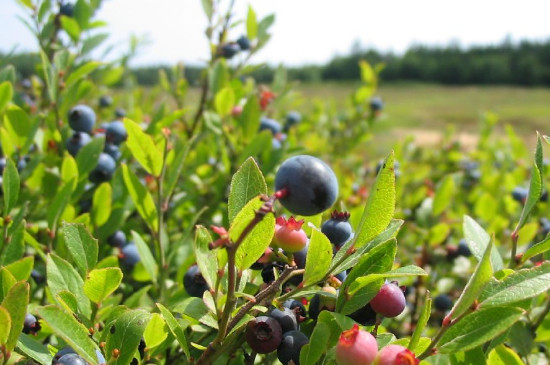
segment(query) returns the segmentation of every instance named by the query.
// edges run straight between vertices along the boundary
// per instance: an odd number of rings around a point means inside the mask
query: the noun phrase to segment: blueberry
[[[117,145],[113,144],[114,143],[107,142],[104,147],[104,153],[108,154],[110,156],[116,161],[120,159],[121,155],[121,153]]]
[[[92,138],[89,134],[82,132],[75,132],[72,137],[67,140],[66,145],[67,151],[74,157],[75,157],[80,149],[85,145],[90,142]]]
[[[406,300],[402,289],[397,285],[388,281],[381,288],[377,294],[370,302],[372,309],[376,312],[386,317],[392,318],[397,316],[402,313],[406,305]]]
[[[108,124],[105,132],[107,141],[112,143],[116,145],[119,145],[127,139],[127,133],[123,122],[117,120]]]
[[[340,212],[334,211],[332,214],[330,219],[324,222],[321,228],[321,232],[325,234],[332,244],[339,248],[352,237],[353,230],[349,221],[350,216],[349,212]]]
[[[252,349],[258,353],[265,354],[275,351],[281,343],[282,339],[282,329],[278,321],[273,318],[265,316],[260,316],[248,322],[245,333],[245,337],[247,342]]]
[[[549,195],[548,190],[544,189],[541,194],[540,201],[545,202],[547,202],[549,197]]]
[[[549,233],[550,233],[550,220],[547,218],[544,217],[540,219],[541,231],[542,235],[545,236]]]
[[[413,353],[408,349],[400,345],[390,344],[381,349],[376,356],[373,364],[380,365],[407,364],[418,364],[419,362],[414,353]]]
[[[184,276],[183,284],[185,289],[190,296],[202,298],[204,292],[208,290],[208,286],[197,265],[192,265],[187,271]]]
[[[283,333],[294,330],[298,330],[298,324],[297,319],[295,314],[292,310],[288,308],[284,308],[283,310],[277,309],[279,308],[274,308],[269,312],[268,316],[277,320],[281,326]]]
[[[28,334],[36,334],[41,329],[41,325],[40,324],[34,315],[27,313],[25,317],[24,322],[23,333]]]
[[[338,274],[337,274],[333,276],[340,281],[342,283],[344,282],[347,276],[347,271],[343,271]]]
[[[336,289],[330,287],[326,287],[322,290],[330,294],[329,296],[325,295],[315,294],[311,300],[309,304],[309,314],[310,318],[316,320],[318,317],[321,311],[326,310],[331,311],[331,312],[335,310],[336,299],[337,293]]]
[[[17,164],[17,168],[18,172],[20,172],[26,167],[29,160],[28,156],[24,156],[24,157],[18,160]]]
[[[104,365],[106,364],[106,360],[102,353],[98,350],[96,348],[95,353],[96,351],[96,355],[99,365]]]
[[[512,195],[513,199],[523,204],[527,198],[529,192],[528,189],[521,187],[515,187],[512,192]]]
[[[299,331],[293,330],[294,331],[285,332],[283,335],[282,341],[280,345],[277,350],[277,356],[280,362],[284,365],[292,364],[299,365],[300,363],[300,352],[303,346],[309,343],[309,340],[306,335]]]
[[[292,216],[287,220],[282,216],[276,218],[276,222],[275,233],[273,237],[273,244],[287,252],[297,252],[302,250],[305,248],[308,241],[308,237],[302,227],[304,220],[295,221],[297,220]]]
[[[298,215],[309,216],[319,214],[332,206],[338,195],[338,183],[335,175],[329,166],[319,159],[308,155],[298,155],[285,160],[279,168],[276,174],[275,181],[275,190],[282,193],[281,204],[291,212]]]
[[[378,346],[376,340],[372,334],[364,330],[360,330],[356,323],[351,329],[342,332],[336,347],[336,364],[341,365],[372,364],[372,363],[378,352]]]
[[[33,269],[31,272],[31,276],[37,284],[40,284],[45,282],[45,275],[36,269]]]
[[[384,104],[381,98],[375,96],[370,99],[370,103],[369,104],[372,111],[375,112],[382,110],[384,106]]]
[[[126,243],[126,236],[124,232],[120,230],[117,230],[117,231],[107,238],[107,240],[108,244],[114,247],[123,247]]]
[[[306,262],[308,250],[309,248],[309,239],[306,243],[305,247],[301,250],[293,253],[293,257],[294,261],[295,262],[298,269],[305,269]],[[303,275],[294,275],[296,276],[292,276],[289,282],[295,285],[297,285],[301,283],[303,279]]]
[[[440,294],[434,298],[433,303],[435,308],[440,311],[445,312],[451,309],[453,305],[453,302],[449,295],[445,294]]]
[[[81,357],[78,354],[74,353],[69,353],[67,354],[62,356],[55,362],[52,364],[59,365],[87,365],[87,362]]]
[[[240,49],[241,50],[246,51],[244,50],[248,50],[251,48],[251,44],[249,38],[244,35],[240,36],[242,37],[239,37],[237,41],[236,41]]]
[[[30,79],[26,78],[21,81],[21,86],[25,89],[30,89],[32,87],[32,83]]]
[[[134,242],[129,242],[124,246],[122,247],[120,256],[121,258],[121,263],[126,269],[131,270],[139,261],[140,263],[140,258],[139,253],[137,247]]]
[[[115,113],[115,117],[118,118],[124,118],[126,116],[126,112],[125,109],[118,107],[120,108],[116,108]]]
[[[290,309],[295,313],[298,320],[299,321],[300,321],[300,317],[307,317],[307,311],[305,307],[301,302],[297,300],[289,299],[283,303],[283,306]]]
[[[465,239],[464,238],[460,240],[457,247],[457,254],[460,256],[468,257],[471,256],[471,251]]]
[[[223,45],[221,49],[221,56],[227,59],[230,59],[238,53],[241,49],[237,43],[233,42],[231,43],[227,43]]]
[[[114,172],[116,168],[116,163],[114,159],[109,155],[105,153],[101,153],[99,156],[98,162],[94,170],[90,172],[89,179],[92,182],[97,184],[108,181],[111,179]]]
[[[276,268],[279,272],[281,272],[283,267],[283,265],[279,263],[269,263],[264,266],[261,273],[262,278],[265,284],[266,283],[270,283],[274,281],[275,279],[275,275],[273,270]]]
[[[4,157],[0,157],[0,175],[2,175],[5,168],[7,161],[6,163],[6,158]]]
[[[301,114],[296,111],[292,111],[288,113],[287,113],[286,117],[285,130],[287,130],[294,126],[295,125],[301,122]]]
[[[69,2],[65,2],[61,4],[60,7],[59,13],[68,17],[72,17],[74,13],[74,4],[73,4]]]
[[[278,139],[274,138],[272,138],[272,141],[271,146],[272,150],[278,150],[282,148],[282,144],[281,143]]]
[[[105,96],[101,96],[99,100],[99,106],[102,108],[106,108],[112,105],[112,99],[110,96],[104,95]]]
[[[368,303],[367,305],[348,315],[351,318],[360,324],[364,326],[370,326],[375,324],[376,322],[376,313]]]
[[[91,133],[95,124],[96,118],[95,111],[94,113],[93,109],[86,105],[77,105],[70,110],[68,115],[70,127],[75,131],[89,133]]]
[[[281,132],[282,128],[279,122],[273,119],[265,117],[261,117],[259,131],[265,130],[269,130],[271,131],[273,135],[275,135]]]

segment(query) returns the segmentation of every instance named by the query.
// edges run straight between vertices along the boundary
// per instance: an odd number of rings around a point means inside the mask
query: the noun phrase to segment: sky
[[[252,61],[293,66],[304,64],[323,64],[336,55],[346,55],[354,43],[359,43],[362,47],[402,53],[412,44],[437,45],[446,45],[453,42],[465,47],[500,43],[508,36],[514,41],[525,39],[544,41],[550,39],[550,28],[548,21],[550,10],[550,0],[524,0],[520,2],[507,0],[464,0],[460,1],[430,0],[339,0],[235,0],[234,19],[245,19],[248,6],[252,5],[259,19],[274,12],[276,19],[271,29],[272,39],[255,57]],[[201,64],[209,55],[208,46],[204,32],[207,22],[199,0],[105,0],[97,15],[97,19],[106,21],[109,25],[102,29],[111,35],[107,42],[115,46],[112,57],[126,50],[129,38],[132,34],[145,37],[150,41],[133,61],[134,66],[178,63]],[[19,51],[37,51],[36,42],[30,32],[16,16],[27,17],[16,0],[0,0],[0,51],[7,52],[16,46]],[[231,30],[230,39],[236,39],[245,32],[245,24],[241,23]],[[221,5],[227,5],[228,0],[223,0]]]

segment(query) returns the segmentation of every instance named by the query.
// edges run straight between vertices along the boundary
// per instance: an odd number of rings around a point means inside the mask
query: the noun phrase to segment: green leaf
[[[58,303],[66,310],[72,313],[74,313],[78,312],[78,302],[75,295],[67,290],[65,290],[58,292],[55,296],[55,297]]]
[[[11,263],[3,267],[10,272],[17,281],[24,281],[28,279],[32,271],[34,264],[34,256],[28,256],[16,261]]]
[[[190,354],[187,340],[185,336],[184,328],[180,326],[180,325],[168,309],[166,309],[161,303],[156,303],[156,304],[160,311],[162,316],[163,317],[171,332],[176,338],[188,361],[190,358]]]
[[[482,258],[490,241],[490,237],[484,229],[474,220],[465,214],[463,224],[463,229],[465,238],[472,253],[479,262]],[[502,258],[496,247],[493,247],[491,254],[491,263],[494,271],[500,271],[504,266]]]
[[[5,82],[0,83],[0,114],[6,106],[11,100],[13,95],[13,88],[11,82],[7,81],[3,81]]]
[[[62,163],[61,172],[61,180],[65,183],[72,182],[72,189],[75,190],[79,179],[78,171],[78,167],[75,159],[71,155],[67,153],[64,158]]]
[[[158,230],[158,223],[157,210],[152,196],[126,164],[122,164],[122,171],[125,184],[138,212],[140,215],[151,229],[152,231],[157,232]]]
[[[465,352],[459,352],[450,354],[449,359],[451,365],[469,365],[473,364],[478,365],[486,365],[486,357],[484,352],[481,346],[480,346]]]
[[[9,336],[11,329],[11,318],[9,313],[8,310],[1,306],[0,307],[0,346],[1,346],[5,345],[9,337]]]
[[[428,322],[431,313],[432,299],[428,290],[424,300],[424,305],[415,327],[414,331],[407,346],[408,349],[414,352],[421,338],[423,332]]]
[[[19,196],[20,182],[19,175],[16,167],[13,161],[9,157],[6,160],[6,165],[3,174],[3,182],[2,186],[4,198],[4,216],[8,216],[11,210],[15,205]]]
[[[21,333],[18,338],[17,347],[19,351],[28,356],[36,361],[41,364],[51,364],[53,359],[52,355],[51,355],[46,346],[36,340],[30,335],[25,334]]]
[[[384,281],[380,278],[363,285],[355,285],[354,282],[361,277],[377,273],[383,273],[391,269],[395,258],[397,247],[395,239],[392,239],[374,248],[366,254],[350,272],[340,289],[336,304],[336,311],[343,314],[350,314],[364,306],[377,294]]]
[[[133,156],[147,172],[155,177],[159,177],[161,173],[163,165],[163,159],[162,155],[151,136],[145,133],[138,124],[127,118],[124,118],[124,124],[128,134],[128,138],[125,144],[131,152]]]
[[[244,236],[236,252],[236,268],[241,271],[248,268],[261,257],[271,242],[275,228],[275,219],[273,215],[268,213],[256,224],[253,229]],[[256,218],[256,211],[260,209],[264,203],[259,197],[249,201],[241,211],[236,216],[229,230],[229,236],[233,242],[238,242],[241,235],[252,221]]]
[[[100,66],[102,65],[102,63],[98,61],[89,61],[70,73],[69,77],[66,80],[66,87],[70,87],[73,84],[92,72]]]
[[[435,195],[432,208],[433,210],[433,215],[436,216],[444,212],[451,203],[453,201],[453,197],[455,189],[455,185],[454,180],[452,175],[446,175],[443,179],[438,186]]]
[[[89,317],[91,313],[90,300],[85,296],[83,288],[84,284],[83,280],[73,266],[59,256],[49,253],[47,259],[46,265],[47,273],[47,285],[54,296],[63,291],[67,291],[73,293],[77,299],[80,312],[85,316]]]
[[[3,300],[8,293],[11,288],[17,283],[17,281],[13,275],[6,268],[2,267],[0,267],[0,302],[3,301]]]
[[[190,297],[180,302],[173,308],[173,312],[181,314],[183,318],[191,322],[191,324],[196,323],[201,323],[214,329],[218,329],[218,323],[214,317],[213,313],[210,311],[202,299],[203,298]]]
[[[101,226],[107,222],[111,213],[112,203],[112,189],[110,183],[105,182],[98,186],[93,195],[92,216],[94,224],[98,227]]]
[[[258,27],[256,14],[253,8],[249,4],[246,22],[247,36],[250,40],[254,40],[257,36],[258,31]]]
[[[490,261],[490,254],[492,247],[492,242],[490,242],[487,247],[483,257],[476,267],[474,272],[468,281],[458,300],[457,300],[450,313],[448,318],[456,318],[466,312],[479,297],[487,283],[491,280],[493,273]]]
[[[144,310],[127,310],[112,322],[109,327],[106,342],[105,352],[107,355],[107,360],[109,364],[129,364],[133,359],[148,323],[152,315]],[[112,353],[115,349],[119,350],[119,355],[115,358]]]
[[[260,105],[258,100],[256,96],[251,96],[248,100],[244,106],[243,111],[240,118],[241,122],[241,126],[243,130],[244,137],[247,141],[254,137],[258,132],[260,124],[260,118],[261,114]]]
[[[212,241],[211,236],[206,228],[202,226],[197,226],[195,237],[193,244],[196,260],[199,270],[210,288],[214,288],[217,279],[218,269],[218,263],[217,256],[218,250],[210,250],[209,245]]]
[[[40,307],[36,310],[42,321],[46,322],[56,335],[60,337],[81,356],[88,362],[93,364],[97,364],[97,359],[95,351],[96,347],[89,335],[88,329],[71,314],[53,305]]]
[[[357,278],[354,282],[349,285],[349,290],[350,294],[354,294],[359,288],[379,279],[397,278],[417,276],[426,276],[429,274],[421,268],[413,265],[402,267],[393,270],[378,274],[374,273],[369,274],[369,275]]]
[[[119,268],[115,268],[105,268],[93,270],[89,273],[84,283],[84,292],[89,299],[95,303],[99,304],[119,287],[123,277],[122,272]]]
[[[6,309],[9,314],[11,321],[10,331],[6,341],[6,347],[7,351],[12,351],[16,344],[19,334],[23,331],[24,321],[29,301],[29,297],[30,287],[28,283],[24,281],[19,281],[9,291],[0,305],[2,308]]]
[[[98,244],[97,239],[93,238],[86,228],[83,224],[67,223],[63,223],[63,233],[65,238],[65,242],[73,259],[82,275],[82,277],[85,277],[88,271],[92,269],[97,264],[98,256]]]
[[[369,195],[360,223],[357,229],[355,241],[355,247],[359,248],[384,231],[390,223],[393,217],[395,206],[395,184],[394,161],[394,153],[392,152],[384,161]]]
[[[267,194],[267,186],[264,177],[255,160],[250,156],[240,167],[233,176],[231,181],[228,205],[228,214],[230,225],[235,217],[250,200],[262,194]]]
[[[524,263],[531,258],[550,250],[550,235],[547,235],[543,240],[539,242],[527,249],[527,251],[522,255],[521,259],[521,263]]]
[[[77,154],[76,159],[79,174],[78,175],[80,181],[88,179],[88,175],[97,165],[100,153],[102,153],[104,148],[105,138],[93,138],[92,140],[81,148]]]
[[[511,349],[503,345],[499,345],[492,350],[489,354],[487,360],[488,360],[487,365],[524,365],[524,363],[521,359],[518,354]]]
[[[76,20],[70,17],[66,16],[61,16],[60,19],[62,28],[65,30],[70,37],[74,43],[78,42],[80,35],[80,28]]]
[[[543,165],[543,155],[540,135],[537,133],[537,143],[534,158],[533,168],[532,169],[528,196],[522,210],[520,218],[515,230],[517,232],[525,223],[530,213],[536,204],[540,199],[542,192],[544,166]]]
[[[204,11],[208,19],[212,18],[214,11],[214,9],[213,0],[201,0],[201,3]]]
[[[184,167],[184,163],[186,159],[191,148],[194,144],[197,139],[198,135],[187,141],[183,142],[180,141],[176,146],[176,154],[173,160],[168,164],[164,182],[165,192],[165,197],[170,197],[180,177],[182,171]]]
[[[323,279],[328,272],[330,265],[333,253],[332,245],[327,237],[322,232],[317,229],[312,229],[312,234],[311,234],[305,268],[304,277],[303,281],[305,286],[315,283]]]
[[[106,40],[109,36],[109,34],[98,34],[91,36],[84,40],[82,44],[81,53],[84,55],[90,52]]]
[[[494,338],[512,326],[523,314],[523,310],[517,308],[507,307],[492,307],[478,310],[466,316],[458,322],[450,327],[441,339],[437,348],[439,353],[446,354],[468,350],[476,347]]]
[[[214,101],[215,108],[217,113],[221,115],[222,117],[226,116],[230,114],[232,109],[235,104],[235,93],[231,87],[225,87],[216,93]]]
[[[550,289],[550,263],[547,262],[539,266],[528,269],[524,269],[514,272],[506,277],[501,281],[494,280],[489,283],[479,298],[481,308],[503,305],[506,305],[534,297]]]
[[[146,344],[147,348],[151,349],[156,347],[160,345],[168,336],[168,329],[166,324],[161,315],[157,313],[153,313],[149,322],[144,332],[143,337]]]
[[[36,131],[33,127],[29,116],[24,110],[13,104],[9,104],[4,111],[4,126],[6,129],[12,140],[18,148],[22,149],[33,139]]]
[[[72,180],[71,182],[65,183],[58,191],[53,201],[48,209],[47,218],[48,226],[51,231],[55,231],[57,227],[59,219],[63,213],[70,201],[71,195],[73,191],[73,185]]]
[[[136,245],[141,261],[143,264],[145,269],[151,278],[153,282],[157,282],[157,276],[159,268],[151,252],[149,247],[138,233],[134,231],[131,231],[133,239]]]

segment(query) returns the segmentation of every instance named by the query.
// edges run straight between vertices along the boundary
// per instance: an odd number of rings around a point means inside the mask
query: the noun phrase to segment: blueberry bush
[[[91,55],[109,39],[96,15],[101,0],[17,0],[29,15],[23,20],[38,41],[41,60],[32,79],[20,79],[11,64],[0,68],[1,215],[0,229],[0,365],[11,364],[419,364],[544,364],[550,342],[550,263],[550,222],[543,146],[550,138],[537,134],[534,156],[509,126],[504,136],[495,134],[498,117],[488,112],[481,121],[477,147],[465,151],[449,129],[438,148],[425,148],[406,138],[387,150],[376,143],[374,128],[385,106],[377,91],[377,79],[384,66],[360,62],[361,81],[343,111],[319,102],[308,115],[297,112],[296,95],[279,67],[272,85],[257,84],[249,74],[258,67],[251,59],[269,41],[273,15],[260,18],[251,6],[245,19],[234,19],[231,3],[202,0],[211,54],[203,73],[198,101],[190,103],[182,65],[161,73],[159,86],[140,89],[126,67],[141,44],[133,38],[127,53],[113,62],[100,62]]]

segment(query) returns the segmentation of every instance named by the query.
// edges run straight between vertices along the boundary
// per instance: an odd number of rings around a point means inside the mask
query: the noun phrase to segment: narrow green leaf
[[[127,310],[120,315],[109,325],[106,341],[105,353],[107,354],[107,360],[109,364],[125,365],[131,362],[137,350],[146,328],[151,317],[151,314],[143,310]],[[113,352],[116,348],[120,354],[116,357],[113,356]]]
[[[439,353],[446,354],[468,350],[476,347],[494,338],[512,326],[523,314],[523,310],[518,308],[506,307],[492,307],[478,310],[468,315],[458,322],[450,327],[448,331],[442,337],[437,348]]]
[[[201,3],[204,11],[208,19],[212,18],[214,10],[213,0],[201,0]]]
[[[70,87],[71,85],[92,72],[100,66],[102,65],[102,63],[98,61],[89,61],[70,73],[70,74],[66,81],[66,87]]]
[[[63,232],[66,244],[72,257],[82,276],[85,277],[88,271],[95,267],[98,259],[98,243],[97,239],[93,238],[86,228],[83,224],[67,223],[63,223]]]
[[[5,82],[0,83],[0,114],[6,106],[11,100],[13,95],[13,88],[11,82],[7,81],[3,81]]]
[[[503,345],[499,345],[492,350],[489,354],[487,359],[488,361],[488,365],[524,365],[524,363],[521,359],[518,354],[513,351],[512,349],[507,347]]]
[[[36,310],[42,321],[46,322],[56,335],[59,336],[81,356],[88,362],[95,365],[98,363],[95,351],[96,347],[89,335],[89,330],[72,315],[53,305],[40,307]]]
[[[138,233],[132,230],[132,236],[138,250],[139,255],[142,263],[143,263],[145,269],[151,278],[153,282],[157,282],[157,277],[159,268],[151,252],[149,247]]]
[[[384,231],[390,223],[393,217],[395,206],[395,184],[394,161],[394,153],[392,152],[384,161],[372,188],[363,212],[360,223],[357,229],[355,241],[355,247],[359,248]]]
[[[88,143],[81,148],[77,154],[76,159],[79,174],[78,175],[80,181],[88,179],[88,175],[97,165],[100,153],[102,153],[104,148],[105,138],[93,138],[91,142]]]
[[[493,273],[490,261],[490,255],[492,247],[492,242],[489,243],[481,260],[476,267],[474,272],[468,281],[458,300],[456,302],[449,315],[450,318],[456,318],[466,312],[479,297],[487,283],[491,280]]]
[[[209,309],[206,305],[202,298],[191,297],[186,299],[185,299],[173,307],[173,312],[181,314],[184,319],[188,320],[191,324],[196,323],[196,324],[201,323],[214,329],[218,329],[218,323],[214,317],[214,315]]]
[[[162,316],[163,317],[171,332],[176,338],[188,361],[190,359],[190,355],[187,338],[186,339],[184,330],[173,316],[168,309],[166,309],[161,303],[156,303],[156,304],[160,311]]]
[[[400,278],[404,277],[421,276],[426,276],[429,274],[421,268],[413,265],[402,267],[389,271],[382,273],[372,273],[366,276],[360,277],[354,280],[354,282],[349,285],[349,290],[350,294],[354,294],[359,288],[379,279]]]
[[[537,132],[537,143],[534,158],[533,168],[532,169],[528,196],[522,210],[520,218],[515,231],[518,231],[525,223],[529,214],[540,199],[542,192],[544,166],[543,165],[543,155],[540,135]]]
[[[452,175],[447,175],[442,180],[437,188],[432,207],[434,216],[437,216],[445,211],[450,204],[451,204],[455,189],[455,185],[454,180]]]
[[[226,116],[230,114],[232,109],[235,104],[235,93],[231,87],[225,87],[216,93],[214,101],[215,108],[217,113],[221,115],[222,117]]]
[[[247,36],[250,40],[254,40],[257,36],[258,31],[258,27],[256,14],[253,8],[249,4],[246,22]]]
[[[62,28],[67,32],[71,39],[74,43],[78,42],[80,35],[80,28],[76,20],[70,17],[66,16],[61,16],[60,20]]]
[[[9,313],[8,310],[1,306],[0,307],[0,346],[2,346],[6,344],[8,340],[11,329],[11,318]]]
[[[102,34],[98,34],[91,36],[84,40],[82,44],[81,53],[84,55],[90,52],[106,40],[109,36],[109,34],[104,33]]]
[[[111,213],[112,203],[112,189],[110,183],[105,182],[100,185],[96,189],[93,196],[92,213],[93,222],[97,227],[101,226],[107,222]]]
[[[140,126],[133,121],[127,118],[124,119],[124,124],[128,134],[128,138],[126,142],[126,145],[132,153],[132,155],[148,173],[155,177],[159,177],[161,173],[163,164],[163,159],[162,154],[156,145],[152,137],[144,132],[143,131]]]
[[[333,253],[332,245],[327,237],[317,229],[312,229],[306,261],[304,276],[304,286],[313,284],[323,279],[328,272],[330,265]]]
[[[252,230],[245,235],[236,252],[236,268],[241,271],[248,268],[261,257],[271,242],[275,228],[275,219],[273,214],[267,214],[256,224]],[[256,211],[260,209],[264,202],[258,197],[249,201],[241,211],[236,216],[229,230],[229,236],[233,242],[237,242],[242,234],[250,223],[256,218]]]
[[[63,160],[61,171],[61,180],[65,183],[72,182],[72,189],[75,190],[79,179],[78,171],[78,167],[75,159],[71,155],[67,153]]]
[[[84,292],[89,299],[95,303],[99,304],[101,302],[118,288],[122,280],[122,271],[118,268],[110,267],[112,268],[103,268],[90,271],[84,283]]]
[[[474,220],[465,214],[463,224],[463,229],[465,238],[472,253],[479,262],[482,258],[490,241],[490,237],[484,229]],[[496,247],[493,247],[491,254],[491,263],[494,271],[500,271],[504,266],[502,258]]]
[[[429,291],[427,291],[424,301],[424,305],[421,312],[420,316],[417,322],[413,333],[407,346],[408,349],[414,352],[421,338],[423,332],[428,322],[431,313],[432,299]]]
[[[10,331],[6,341],[6,347],[7,351],[12,351],[16,344],[19,334],[22,332],[24,324],[24,320],[26,313],[29,300],[30,287],[28,283],[24,281],[19,281],[9,291],[0,305],[2,308],[6,309],[9,314],[11,321]]]
[[[34,138],[35,131],[33,128],[29,115],[21,108],[14,104],[9,104],[4,111],[4,126],[11,138],[12,142],[14,142],[17,147],[21,149],[26,146],[26,144]]]
[[[450,365],[469,365],[473,364],[478,365],[485,365],[487,364],[486,360],[486,356],[481,346],[472,349],[464,352],[453,353],[449,355]]]
[[[250,200],[262,194],[267,194],[267,186],[264,177],[255,160],[250,156],[240,167],[233,176],[231,181],[229,198],[228,203],[228,214],[230,225],[235,217]]]
[[[8,216],[11,210],[15,205],[19,196],[20,182],[19,175],[16,167],[13,161],[9,157],[6,160],[6,165],[3,174],[3,182],[2,186],[4,198],[4,215]]]
[[[147,348],[152,349],[156,347],[162,343],[168,336],[168,329],[166,324],[161,315],[157,313],[153,313],[151,318],[144,332],[143,337],[146,344]]]
[[[173,160],[168,164],[167,169],[165,176],[165,180],[164,184],[165,190],[165,197],[170,197],[173,191],[176,186],[179,179],[182,171],[184,167],[184,163],[192,146],[193,146],[197,139],[197,135],[189,140],[183,142],[179,141],[176,146],[176,154]]]
[[[214,288],[216,282],[218,270],[218,262],[217,258],[218,250],[211,250],[208,245],[213,241],[207,229],[202,226],[197,226],[194,242],[194,250],[197,264],[202,275],[210,288]]]
[[[53,359],[47,347],[40,342],[36,340],[30,335],[25,334],[21,333],[18,338],[17,347],[19,351],[28,356],[36,361],[41,364],[51,364]]]
[[[550,289],[550,263],[547,262],[539,266],[528,269],[523,269],[515,272],[505,277],[502,281],[494,280],[489,283],[485,288],[479,299],[481,308],[503,305],[506,305],[534,297]]]
[[[28,279],[32,271],[34,264],[34,256],[28,256],[16,261],[11,263],[3,267],[10,272],[17,281],[24,281]]]
[[[260,124],[260,117],[261,113],[260,106],[258,99],[254,95],[248,99],[248,100],[244,106],[243,111],[241,115],[241,125],[245,139],[249,140],[255,136],[258,132]]]
[[[58,224],[59,219],[63,213],[70,201],[71,195],[73,191],[73,185],[72,180],[71,182],[65,183],[59,190],[50,206],[49,205],[47,216],[48,227],[49,227],[51,231],[55,231]]]
[[[77,313],[78,311],[78,302],[75,295],[73,293],[66,290],[65,290],[58,292],[55,296],[56,301],[60,304],[62,308],[71,313]]]
[[[521,258],[521,262],[524,263],[531,258],[550,250],[550,235],[547,235],[543,240],[539,242],[527,249],[527,251],[523,254]]]
[[[122,171],[125,184],[138,212],[147,224],[154,232],[158,232],[158,223],[157,210],[152,196],[126,164],[122,164]]]
[[[3,301],[3,300],[8,293],[11,288],[17,283],[17,281],[13,275],[6,268],[2,267],[0,267],[0,302]]]

